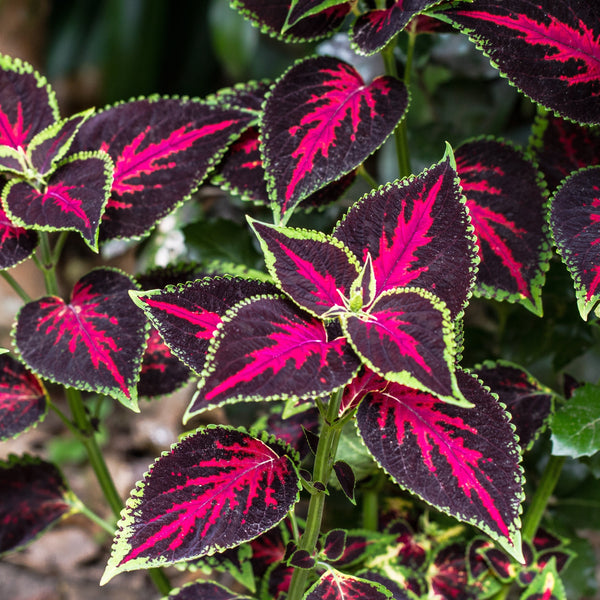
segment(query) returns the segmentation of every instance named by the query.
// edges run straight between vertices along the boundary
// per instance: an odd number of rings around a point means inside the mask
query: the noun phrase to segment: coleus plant
[[[514,580],[524,587],[520,598],[565,598],[559,572],[569,560],[560,538],[538,527],[565,458],[552,455],[521,525],[526,476],[521,458],[536,445],[560,404],[552,434],[557,455],[592,456],[600,449],[593,436],[585,448],[569,441],[599,420],[592,383],[575,388],[568,403],[518,364],[503,359],[464,365],[466,322],[473,296],[515,303],[541,318],[542,291],[554,244],[572,276],[581,317],[597,312],[600,261],[596,253],[599,195],[596,130],[600,89],[600,10],[582,0],[433,1],[235,0],[231,4],[263,31],[286,42],[316,41],[343,29],[359,54],[383,54],[388,72],[366,81],[353,65],[334,56],[310,56],[295,63],[274,81],[247,82],[200,99],[151,96],[60,119],[55,93],[42,75],[20,60],[0,56],[0,168],[3,186],[0,213],[0,268],[24,302],[13,327],[14,354],[0,354],[0,437],[9,440],[39,423],[51,407],[83,443],[118,526],[99,520],[71,491],[57,467],[36,456],[12,456],[1,464],[0,553],[18,550],[64,516],[82,511],[115,535],[102,583],[125,571],[147,568],[162,594],[172,599],[234,598],[340,599],[505,598]],[[540,107],[526,150],[507,140],[482,136],[439,151],[440,160],[417,174],[410,174],[405,126],[410,103],[411,59],[418,34],[442,25],[469,36],[508,81]],[[91,251],[114,239],[139,240],[209,181],[248,202],[247,226],[261,251],[265,265],[193,265],[133,275],[106,266],[80,276],[70,293],[60,288],[55,270],[70,231],[80,235]],[[139,398],[168,394],[193,377],[198,386],[183,418],[184,426],[204,411],[243,402],[267,403],[269,416],[250,428],[213,424],[189,431],[152,464],[123,507],[97,445],[96,423],[81,393],[113,397],[130,410],[139,411]],[[373,183],[373,190],[354,200],[329,231],[289,225],[301,211],[321,208],[350,193],[358,175]],[[197,581],[173,591],[160,568],[169,565],[229,572],[245,590],[236,593],[219,582]],[[365,504],[363,529],[327,528],[323,516],[335,495]],[[379,185],[367,171],[368,160],[392,136],[396,139],[399,179]],[[30,257],[42,271],[48,295],[30,299],[7,270]],[[63,385],[70,415],[61,412],[42,381]],[[408,45],[404,79],[398,77],[394,48],[401,35]],[[391,500],[412,497],[412,510],[385,512],[377,494]],[[429,512],[451,518],[431,524]],[[311,498],[305,511],[302,491]]]

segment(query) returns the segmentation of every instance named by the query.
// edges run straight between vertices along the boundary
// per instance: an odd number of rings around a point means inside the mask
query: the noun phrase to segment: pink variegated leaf
[[[462,144],[455,152],[457,170],[465,196],[477,240],[480,260],[476,283],[477,292],[483,296],[520,303],[535,314],[542,316],[541,290],[551,255],[547,220],[547,199],[545,190],[536,168],[521,152],[510,144],[489,139],[480,139]]]
[[[435,598],[442,598],[466,600],[477,600],[481,598],[479,585],[475,583],[469,584],[468,577],[465,547],[459,543],[451,543],[437,552],[430,567],[432,575],[430,582],[431,595]]]
[[[555,560],[551,559],[539,573],[528,583],[526,588],[520,597],[520,600],[567,600],[567,596],[565,590],[564,585],[558,574]]]
[[[554,411],[554,404],[555,396],[551,389],[544,386],[531,375],[520,367],[507,361],[501,361],[493,362],[489,361],[471,370],[493,393],[497,394],[499,401],[505,405],[512,418],[521,447],[525,450],[529,450],[539,436],[545,429]]]
[[[289,0],[289,11],[283,28],[284,32],[300,21],[308,17],[322,13],[328,9],[345,4],[350,4],[350,0]]]
[[[19,59],[0,54],[0,146],[5,145],[16,150],[25,149],[34,136],[59,119],[58,106],[54,92],[45,79],[29,64]]]
[[[47,400],[48,396],[43,384],[18,361],[13,358],[8,354],[1,354],[0,359],[0,441],[15,437],[41,422],[45,417],[47,410]]]
[[[434,295],[417,288],[407,288],[388,291],[381,295],[367,312],[347,313],[343,318],[343,328],[353,348],[367,366],[385,379],[430,392],[444,401],[470,407],[470,402],[464,398],[456,382],[454,371],[456,352],[453,324],[447,309]]]
[[[58,297],[50,296],[26,303],[18,313],[14,333],[16,346],[23,360],[32,371],[44,378],[78,389],[102,393],[112,396],[131,409],[137,411],[137,382],[146,340],[147,320],[130,300],[128,292],[137,286],[129,277],[115,270],[105,268],[91,271],[76,283],[69,303]]]
[[[251,225],[259,239],[265,258],[266,266],[276,283],[295,303],[312,314],[321,317],[333,309],[345,310],[344,298],[350,298],[352,285],[360,274],[360,267],[356,258],[337,240],[320,232],[267,225],[258,221],[250,220]]]
[[[367,254],[371,256],[378,294],[395,288],[407,286],[423,288],[433,293],[445,302],[453,318],[462,313],[474,283],[477,260],[476,245],[452,157],[448,156],[439,163],[417,176],[380,187],[353,205],[332,234],[361,260],[366,262]]]
[[[305,596],[305,600],[353,600],[359,598],[362,600],[394,600],[393,594],[381,584],[377,582],[346,574],[331,568],[330,567],[308,591]]]
[[[15,178],[5,186],[2,196],[2,203],[11,220],[22,227],[45,231],[74,230],[79,232],[89,247],[96,251],[101,219],[109,196],[113,170],[112,162],[105,152],[81,153],[68,157],[51,175],[43,191],[24,181]]]
[[[9,218],[0,204],[0,269],[6,269],[14,266],[31,256],[38,244],[38,235],[36,231],[30,230],[17,226]]]
[[[194,581],[172,591],[164,600],[252,600],[251,596],[241,595],[230,590],[219,584],[208,581]]]
[[[100,237],[102,241],[115,238],[130,238],[145,235],[156,223],[196,190],[209,171],[223,155],[230,143],[237,138],[253,119],[253,115],[238,109],[221,107],[213,103],[190,100],[153,97],[116,105],[96,114],[85,122],[79,131],[73,144],[73,151],[99,148],[107,152],[115,163],[115,170],[111,196],[102,223]]]
[[[401,80],[386,76],[377,78],[367,84],[351,65],[331,57],[317,57],[304,60],[291,67],[274,85],[267,97],[260,128],[261,132],[263,160],[267,176],[268,188],[274,211],[284,220],[288,219],[295,206],[304,198],[357,167],[383,143],[403,116],[408,105],[408,94]]]
[[[587,319],[589,314],[593,309],[596,315],[600,315],[600,309],[596,306],[600,298],[600,254],[597,249],[600,238],[600,166],[593,166],[579,171],[567,178],[552,197],[550,207],[550,222],[551,232],[558,251],[566,265],[574,281],[579,311],[583,319]]]
[[[248,123],[255,125],[260,116],[265,95],[272,83],[266,80],[261,81],[251,81],[238,84],[233,87],[221,89],[213,95],[207,97],[206,101],[210,103],[214,103],[224,108],[231,108],[236,109],[248,114],[253,119]]]
[[[353,24],[350,35],[353,46],[360,54],[369,55],[379,51],[419,13],[439,3],[442,0],[394,0],[390,7],[370,10],[360,15]]]
[[[101,584],[105,583],[120,572],[171,564],[197,558],[230,548],[253,539],[281,521],[298,500],[300,486],[296,454],[284,443],[265,434],[258,438],[236,429],[220,426],[208,426],[185,438],[156,460],[144,478],[132,492],[119,523],[112,550]]]
[[[533,100],[567,118],[590,124],[600,123],[600,5],[584,0],[492,0],[475,0],[471,3],[460,4],[440,14],[469,36],[511,82]]]
[[[360,434],[372,455],[398,484],[444,512],[480,528],[493,538],[510,554],[521,560],[521,541],[518,529],[522,487],[519,448],[508,416],[493,396],[472,376],[457,369],[456,378],[464,396],[474,404],[475,408],[468,409],[440,401],[428,393],[391,383],[385,391],[374,393],[361,402],[357,415],[357,422]]]
[[[0,461],[0,532],[0,555],[17,550],[36,539],[39,535],[73,511],[73,497],[62,475],[54,465],[40,459],[27,455],[19,457],[11,455],[7,461]]]
[[[314,41],[330,35],[341,26],[347,14],[352,10],[351,2],[340,3],[317,14],[303,19],[285,31],[283,30],[291,4],[291,0],[232,0],[232,6],[238,10],[241,14],[264,32],[275,38],[288,42]]]
[[[136,305],[144,311],[147,317],[177,357],[197,373],[201,372],[205,365],[205,360],[209,342],[215,334],[225,312],[242,299],[261,294],[277,293],[277,289],[271,284],[234,277],[211,277],[197,280],[183,284],[145,292],[132,292],[131,296]]]
[[[387,385],[387,381],[382,377],[367,367],[363,366],[355,378],[349,384],[345,386],[340,407],[340,417],[344,414],[349,412],[357,408],[359,404],[366,395],[374,391],[383,391]]]
[[[533,128],[533,134],[529,145],[537,163],[545,178],[550,192],[554,192],[562,180],[573,172],[586,167],[600,164],[600,131],[596,128],[587,127],[550,114],[537,116]]]
[[[344,385],[353,378],[360,364],[335,323],[330,326],[295,307],[291,302],[279,296],[261,296],[242,301],[224,315],[222,324],[210,343],[205,370],[197,392],[186,412],[184,422],[201,411],[235,401],[253,401],[290,399],[301,400],[325,396]]]

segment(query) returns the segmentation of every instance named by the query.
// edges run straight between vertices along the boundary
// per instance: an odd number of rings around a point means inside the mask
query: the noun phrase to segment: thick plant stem
[[[313,473],[313,481],[327,485],[332,472],[342,428],[337,419],[343,390],[339,390],[330,399],[318,444]],[[300,540],[299,549],[305,550],[313,556],[320,533],[326,495],[326,491],[316,491],[311,496],[308,511],[305,530]],[[292,576],[288,593],[287,600],[300,600],[305,592],[310,570],[296,568]]]

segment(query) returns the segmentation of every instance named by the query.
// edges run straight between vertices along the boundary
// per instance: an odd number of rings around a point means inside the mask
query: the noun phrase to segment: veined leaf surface
[[[16,265],[29,257],[38,245],[38,235],[36,231],[28,230],[13,223],[6,214],[2,206],[0,204],[0,269],[6,269]]]
[[[298,500],[300,486],[295,454],[283,442],[264,436],[260,439],[229,427],[209,426],[185,438],[161,456],[132,493],[118,527],[109,561],[101,583],[105,583],[120,572],[165,565],[196,558],[239,545],[256,537],[281,521]]]
[[[146,339],[146,319],[130,300],[128,292],[136,286],[129,277],[115,270],[107,269],[97,269],[87,274],[75,284],[69,304],[54,295],[24,304],[18,315],[14,333],[16,346],[24,361],[35,373],[53,381],[82,390],[100,392],[114,397],[133,410],[138,410],[136,386]]]
[[[41,421],[47,412],[47,393],[42,383],[19,362],[7,354],[1,354],[0,359],[0,441],[15,437]]]
[[[476,406],[469,409],[443,402],[427,393],[391,383],[385,391],[376,392],[366,398],[359,407],[357,417],[359,432],[372,455],[397,483],[441,510],[461,520],[474,524],[496,540],[513,556],[520,558],[521,542],[518,529],[522,487],[519,449],[507,415],[492,395],[475,379],[458,369],[456,375],[462,394]]]
[[[467,200],[467,204],[477,240],[480,260],[476,283],[478,290],[483,296],[519,302],[537,315],[542,315],[541,292],[550,256],[549,236],[546,223],[547,200],[536,168],[521,152],[507,143],[488,139],[480,139],[461,145],[455,152],[457,171]]]
[[[304,399],[324,396],[351,380],[359,367],[359,360],[353,352],[335,323],[328,327],[320,320],[296,308],[291,302],[278,296],[264,296],[241,301],[223,317],[223,324],[211,343],[204,376],[184,418],[184,422],[196,413],[211,407],[238,400],[251,401],[289,399]]]
[[[171,592],[164,600],[253,600],[250,596],[241,595],[233,592],[221,585],[210,581],[197,581],[185,585],[178,589]]]
[[[288,70],[275,84],[268,95],[265,103],[261,129],[263,159],[268,181],[269,194],[275,210],[285,221],[298,202],[328,183],[353,170],[378,148],[393,131],[408,106],[408,95],[404,84],[399,80],[387,76],[375,78],[370,84],[365,84],[358,72],[349,64],[331,57],[316,57],[301,61]]]
[[[364,600],[394,600],[394,595],[381,584],[354,576],[344,574],[331,568],[326,571],[314,585],[310,588],[305,596],[306,600],[351,600],[357,598]]]
[[[516,86],[535,101],[565,117],[584,123],[600,123],[600,5],[586,0],[564,0],[560,2],[553,0],[475,0],[467,4],[459,4],[441,14],[470,36],[508,78]]]

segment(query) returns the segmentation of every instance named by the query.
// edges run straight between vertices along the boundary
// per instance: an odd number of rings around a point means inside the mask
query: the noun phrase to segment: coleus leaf
[[[567,598],[564,586],[556,570],[556,565],[553,558],[544,568],[540,574],[529,584],[526,589],[520,597],[520,600],[567,600]]]
[[[263,32],[278,39],[289,42],[314,41],[330,35],[341,26],[346,16],[352,9],[351,3],[347,2],[332,7],[315,15],[311,15],[292,26],[286,32],[282,32],[291,4],[291,0],[232,0],[231,5]]]
[[[477,252],[468,214],[455,169],[454,160],[448,148],[448,155],[440,162],[416,176],[383,186],[365,196],[352,206],[333,232],[333,237],[340,241],[363,263],[371,255],[377,294],[399,287],[408,286],[422,288],[434,293],[446,304],[453,319],[461,314],[471,293],[477,265]]]
[[[455,150],[456,164],[477,240],[480,260],[476,283],[478,292],[483,296],[520,303],[537,315],[542,315],[541,291],[551,254],[548,229],[546,224],[547,200],[537,169],[518,149],[507,143],[488,139],[478,139],[462,145]]]
[[[44,77],[34,70],[31,65],[19,59],[0,54],[0,145],[5,145],[16,150],[25,148],[35,135],[59,119],[58,106],[54,92]]]
[[[458,369],[455,375],[464,396],[473,402],[476,408],[469,409],[441,402],[429,394],[393,383],[384,391],[378,391],[366,397],[360,405],[357,414],[359,432],[372,455],[398,484],[443,511],[482,529],[512,555],[521,560],[521,543],[518,528],[522,487],[519,448],[507,415],[492,395],[474,377]]]
[[[579,171],[567,178],[552,197],[550,207],[550,225],[555,244],[573,279],[580,315],[585,321],[600,299],[600,256],[596,250],[596,246],[600,237],[600,167],[594,166]],[[600,315],[600,310],[596,307],[595,313]]]
[[[18,361],[13,358],[8,354],[0,354],[0,441],[15,437],[36,425],[44,418],[48,408],[47,401],[48,396],[43,384]]]
[[[251,597],[239,594],[231,591],[222,585],[208,581],[195,581],[187,584],[169,593],[165,600],[252,600]]]
[[[136,305],[140,307],[176,356],[198,374],[203,370],[209,342],[214,335],[225,313],[242,299],[261,294],[276,293],[277,289],[271,284],[234,277],[211,277],[197,280],[176,286],[168,286],[163,290],[153,290],[145,292],[132,292],[131,296]]]
[[[393,600],[393,594],[381,584],[354,576],[344,574],[334,569],[329,568],[307,592],[305,596],[305,600],[352,600],[359,598],[366,600],[384,600],[389,599]]]
[[[152,97],[116,105],[98,113],[86,121],[80,129],[73,144],[72,151],[98,149],[106,151],[114,161],[115,169],[111,195],[102,224],[100,237],[102,241],[117,238],[129,238],[143,236],[164,216],[170,212],[193,192],[205,178],[209,170],[221,157],[231,142],[239,136],[253,118],[251,114],[238,109],[220,107],[213,103],[182,99]]]
[[[75,283],[69,304],[57,296],[48,296],[25,304],[18,313],[14,333],[15,344],[23,360],[33,372],[47,379],[78,389],[102,393],[112,396],[134,411],[138,411],[136,385],[145,344],[147,323],[144,316],[129,299],[128,292],[136,287],[134,282],[127,276],[115,270],[105,268],[92,271]]]
[[[249,541],[280,522],[298,500],[300,486],[295,454],[285,443],[268,437],[255,438],[242,431],[227,427],[209,426],[185,438],[156,460],[145,477],[132,493],[119,523],[112,550],[101,584],[105,583],[120,572],[171,564],[200,557]]]
[[[451,543],[438,551],[433,559],[431,567],[430,592],[433,597],[448,598],[459,598],[466,600],[477,600],[481,597],[478,584],[469,585],[466,563],[465,549],[463,545],[458,543]]]
[[[38,235],[36,231],[31,230],[15,225],[9,218],[0,204],[0,269],[6,269],[16,265],[31,256],[38,244]]]
[[[349,0],[289,0],[289,6],[290,6],[283,29],[284,31],[288,29],[299,21],[310,16],[320,13],[329,8],[340,5],[349,3]]]
[[[530,450],[534,443],[547,426],[549,420],[554,412],[554,400],[555,396],[551,389],[544,386],[531,375],[519,366],[506,361],[489,362],[477,366],[471,370],[493,393],[497,394],[500,402],[504,404],[511,415],[521,447],[525,450]]]
[[[91,249],[97,250],[100,222],[109,196],[113,170],[112,162],[106,153],[100,151],[80,153],[70,156],[57,167],[42,190],[25,181],[14,179],[5,186],[2,196],[2,202],[5,210],[15,224],[23,227],[46,231],[77,230]]]
[[[552,192],[556,189],[562,180],[573,172],[585,167],[596,165],[600,163],[600,131],[596,128],[587,127],[562,119],[551,114],[537,116],[532,129],[532,137],[529,144],[531,150],[548,185],[548,189]]]
[[[209,408],[236,401],[252,401],[293,399],[302,400],[327,395],[351,380],[359,368],[359,361],[334,323],[330,326],[298,309],[290,302],[280,296],[258,296],[240,302],[224,315],[223,323],[210,343],[206,366],[196,394],[186,412],[184,423],[196,414]]]
[[[210,103],[214,103],[224,108],[232,108],[237,109],[246,113],[252,118],[248,123],[254,125],[259,121],[265,94],[273,83],[267,80],[260,81],[250,81],[236,84],[235,86],[221,89],[213,95],[208,96],[205,100]]]
[[[0,461],[0,516],[0,555],[16,550],[31,542],[44,531],[72,512],[72,496],[62,475],[53,464],[31,456],[18,457],[13,455],[6,461]]]
[[[388,76],[378,77],[367,85],[351,65],[332,57],[316,57],[302,60],[286,71],[270,90],[263,108],[264,112],[260,127],[264,168],[266,172],[269,192],[275,214],[286,221],[297,203],[328,183],[353,170],[378,148],[392,132],[408,107],[408,92],[401,81]]]
[[[512,0],[508,1],[488,0],[475,0],[466,6],[458,5],[437,15],[447,19],[462,31],[468,34],[509,80],[533,100],[567,118],[584,123],[600,123],[600,105],[597,100],[600,95],[600,9],[597,4],[581,0],[567,0],[557,3],[552,0]]]
[[[380,50],[419,13],[439,3],[442,0],[394,0],[390,7],[370,10],[360,15],[353,24],[350,34],[352,45],[360,54],[371,55]]]
[[[425,589],[420,589],[418,593],[413,582],[405,578],[400,582],[397,576],[400,570],[392,568],[386,568],[386,572],[390,577],[385,576],[378,572],[372,571],[363,571],[357,574],[363,579],[380,584],[391,593],[392,600],[416,600],[420,596],[420,592],[425,593]],[[391,579],[392,575],[395,579]]]

